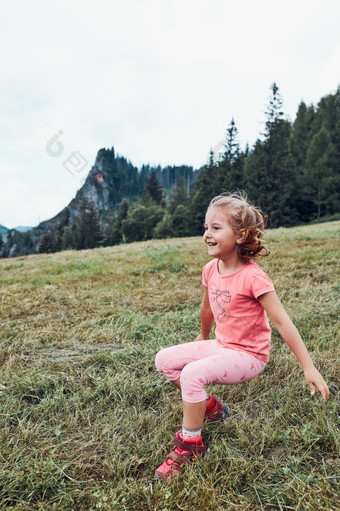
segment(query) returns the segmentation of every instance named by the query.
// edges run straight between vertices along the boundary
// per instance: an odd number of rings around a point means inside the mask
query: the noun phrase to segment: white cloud
[[[3,146],[1,157],[5,163],[0,170],[2,188],[9,186],[6,168],[21,168],[20,184],[35,191],[36,218],[43,219],[56,213],[56,208],[65,206],[79,187],[79,182],[64,170],[62,159],[49,157],[44,146],[61,129],[65,157],[77,149],[93,165],[96,153],[102,147],[113,147],[134,163],[189,164],[198,167],[207,160],[210,148],[222,138],[232,117],[236,120],[242,144],[253,143],[263,128],[265,104],[271,83],[276,80],[283,96],[285,111],[293,118],[301,99],[316,103],[321,96],[335,90],[338,84],[339,39],[338,26],[339,4],[337,0],[312,0],[288,1],[278,6],[269,0],[173,0],[167,3],[156,0],[61,0],[57,4],[40,0],[19,0],[3,5],[0,44],[7,50],[1,54],[0,63],[3,74],[0,86],[0,133]],[[27,223],[30,200],[19,187],[13,199],[17,205],[13,210],[8,203],[0,202],[0,223]]]
[[[30,210],[27,200],[28,192],[28,188],[27,184],[17,178],[7,177],[7,178],[4,184],[0,189],[0,201],[1,207],[4,212],[4,219],[1,223],[8,227],[14,227],[11,222],[6,224],[6,220],[14,219],[14,221],[20,223],[22,211],[27,219],[31,217]],[[20,215],[16,214],[20,208]],[[36,223],[36,218],[34,220]]]
[[[332,51],[318,75],[316,82],[313,86],[313,91],[312,93],[313,97],[318,97],[320,98],[330,92],[334,93],[340,84],[340,74],[339,70],[340,56],[340,43],[336,49]],[[333,84],[333,89],[329,90],[329,84]]]

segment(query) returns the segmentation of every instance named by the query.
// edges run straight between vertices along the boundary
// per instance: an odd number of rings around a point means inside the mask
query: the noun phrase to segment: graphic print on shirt
[[[228,318],[228,314],[226,310],[223,305],[225,303],[230,303],[232,296],[228,290],[222,291],[218,289],[216,285],[212,282],[211,289],[212,305],[214,316],[218,322],[225,322]]]

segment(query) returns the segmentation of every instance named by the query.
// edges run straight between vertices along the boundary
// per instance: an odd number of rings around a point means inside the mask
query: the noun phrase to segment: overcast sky
[[[252,146],[263,130],[264,112],[271,85],[275,80],[283,97],[285,114],[293,121],[300,101],[316,105],[322,96],[335,92],[340,82],[340,0],[286,0],[280,3],[268,0],[60,0],[1,0],[0,27],[0,142],[0,224],[10,228],[19,225],[34,225],[55,215],[73,198],[94,163],[97,151],[103,147],[112,147],[138,167],[145,163],[166,165],[185,164],[198,168],[208,160],[209,152],[224,136],[230,120],[234,116],[242,148],[248,143]]]

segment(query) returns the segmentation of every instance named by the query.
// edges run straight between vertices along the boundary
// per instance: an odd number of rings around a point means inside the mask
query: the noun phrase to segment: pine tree
[[[76,243],[77,239],[75,222],[66,226],[63,231],[61,248],[64,250],[75,249],[77,248]]]
[[[178,206],[181,205],[186,205],[188,201],[187,191],[187,187],[185,181],[183,177],[180,177],[172,191],[169,206],[169,211],[172,215]]]
[[[238,156],[240,150],[238,130],[235,123],[234,118],[232,118],[227,131],[225,143],[226,150],[225,155],[225,160],[227,165],[231,166]]]
[[[246,187],[250,199],[259,205],[269,217],[269,224],[273,227],[294,225],[298,220],[298,213],[296,205],[297,197],[295,193],[296,187],[296,176],[292,164],[292,159],[289,149],[289,144],[291,125],[287,120],[283,119],[282,100],[277,86],[275,82],[271,87],[272,92],[266,112],[267,118],[265,136],[264,141],[257,140],[253,152],[248,156],[245,167]]]
[[[150,200],[157,204],[161,203],[163,196],[162,188],[158,179],[155,171],[152,171],[147,181],[141,197],[141,202],[146,204],[150,202]]]
[[[225,191],[234,191],[238,189],[243,189],[244,185],[244,175],[243,177],[245,155],[241,153],[240,148],[238,131],[233,117],[226,132],[225,148],[226,146],[225,159],[220,163],[221,171],[221,188]]]
[[[60,218],[58,226],[54,236],[53,244],[55,252],[56,251],[61,251],[62,249],[62,243],[64,231],[66,227],[69,223],[70,217],[70,212],[68,207],[66,207],[62,212],[60,216]]]
[[[335,94],[331,94],[322,98],[318,104],[313,127],[313,133],[315,137],[324,128],[327,132],[330,142],[327,148],[325,148],[325,154],[323,158],[325,172],[322,179],[323,196],[320,214],[332,214],[340,211],[340,85]]]
[[[315,116],[315,111],[313,106],[307,107],[305,103],[301,102],[299,106],[295,120],[292,127],[289,143],[289,150],[292,157],[292,166],[295,170],[296,178],[296,183],[295,196],[299,199],[296,201],[300,221],[305,222],[309,221],[313,215],[314,205],[306,192],[305,168],[306,164],[306,159],[308,147],[311,142],[313,135],[313,127]]]
[[[291,135],[289,142],[289,149],[294,161],[294,165],[301,170],[304,168],[306,158],[307,150],[313,135],[313,124],[315,116],[314,106],[307,107],[305,103],[301,102],[298,108],[295,120],[292,125]]]
[[[223,186],[223,189],[231,192],[239,190],[243,190],[245,187],[245,181],[244,170],[246,159],[246,154],[241,152],[240,152],[237,157],[233,162],[229,169],[228,173],[226,174],[225,179]]]
[[[125,241],[122,228],[123,224],[123,221],[127,218],[129,210],[129,202],[125,199],[120,206],[114,223],[112,231],[109,236],[109,243],[114,245],[119,244]]]
[[[271,94],[268,101],[267,108],[265,112],[267,119],[265,124],[266,128],[266,132],[265,135],[267,139],[269,135],[270,137],[271,132],[284,116],[284,112],[282,110],[283,102],[282,97],[279,91],[279,88],[275,82],[271,86]]]
[[[179,204],[176,208],[172,216],[172,228],[173,236],[180,237],[189,236],[191,233],[190,217],[188,208],[184,204]]]
[[[77,217],[75,222],[74,239],[75,248],[79,250],[84,249],[93,248],[99,245],[102,237],[98,217],[93,204],[89,199],[82,199]]]
[[[43,234],[40,240],[39,251],[39,253],[51,253],[55,251],[54,246],[54,236],[52,231],[50,230],[49,230]]]
[[[270,192],[271,188],[268,177],[268,169],[269,165],[267,152],[265,148],[265,143],[259,139],[258,139],[255,144],[253,149],[248,156],[245,163],[245,188],[250,200],[260,206],[264,212],[268,212],[270,205],[267,200],[267,197]]]
[[[212,198],[220,194],[223,190],[221,186],[220,168],[215,166],[211,167],[205,166],[200,169],[198,176],[193,186],[189,199],[189,204],[188,206],[190,218],[190,222],[192,229],[191,235],[200,235],[203,231],[204,219],[206,210]]]
[[[209,168],[213,168],[215,165],[215,161],[214,152],[212,148],[211,148],[209,152],[208,166]]]
[[[327,212],[327,205],[330,193],[332,193],[333,184],[332,173],[332,167],[336,164],[335,155],[335,148],[331,141],[331,137],[324,125],[314,136],[307,152],[305,175],[306,184],[305,188],[310,199],[315,205],[318,219]]]

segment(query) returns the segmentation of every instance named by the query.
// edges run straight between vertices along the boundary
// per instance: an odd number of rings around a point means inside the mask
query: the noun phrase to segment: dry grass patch
[[[328,402],[310,398],[301,371],[289,350],[274,331],[272,358],[263,375],[248,383],[229,387],[215,386],[214,391],[231,406],[232,415],[223,425],[205,427],[204,436],[209,448],[206,458],[192,467],[178,480],[162,485],[154,481],[153,472],[171,447],[173,435],[181,422],[180,397],[154,369],[154,357],[159,348],[193,339],[199,330],[199,306],[201,298],[201,268],[208,259],[201,238],[154,241],[100,249],[0,260],[1,321],[0,325],[1,407],[0,508],[11,510],[153,510],[162,511],[198,509],[213,510],[337,510],[340,506],[338,498],[338,411],[336,407],[338,393],[339,241],[340,221],[326,224],[268,231],[266,238],[272,255],[261,263],[272,278],[280,295],[330,386],[333,398]]]

